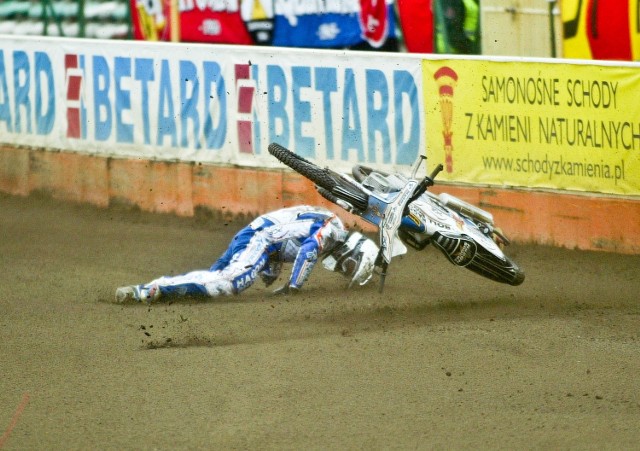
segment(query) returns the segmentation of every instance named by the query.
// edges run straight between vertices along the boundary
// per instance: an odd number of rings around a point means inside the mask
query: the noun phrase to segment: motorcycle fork
[[[379,293],[382,293],[384,288],[385,278],[386,280],[387,271],[389,264],[385,261],[384,260],[381,266],[380,278],[379,289]]]

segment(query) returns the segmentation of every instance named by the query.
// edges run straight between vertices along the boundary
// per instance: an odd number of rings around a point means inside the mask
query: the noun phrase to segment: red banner
[[[362,35],[371,46],[375,48],[381,47],[386,41],[388,33],[388,27],[387,6],[385,0],[361,0],[360,5],[361,9],[360,14],[361,26],[363,31]]]
[[[434,48],[433,43],[433,16],[431,6],[431,0],[397,0],[400,22],[406,47],[409,52],[416,53],[432,53]]]
[[[636,60],[640,58],[638,54],[640,47],[640,18],[638,8],[638,0],[566,0],[561,3],[562,9],[564,48],[564,56],[568,58],[576,58],[606,60]]]
[[[194,0],[183,0],[179,2],[175,0],[130,0],[132,8],[132,17],[135,39],[144,40],[240,44],[248,45],[253,43],[240,14],[239,0],[219,2],[201,2]],[[178,2],[181,8],[172,20],[172,7],[177,8]]]

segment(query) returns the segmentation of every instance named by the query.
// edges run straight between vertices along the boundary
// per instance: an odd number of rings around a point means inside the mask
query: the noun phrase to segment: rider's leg
[[[249,226],[247,226],[242,229],[234,236],[225,252],[219,258],[216,262],[214,262],[210,268],[211,271],[221,270],[228,266],[234,256],[240,253],[246,247],[253,236],[257,231]]]
[[[253,236],[240,252],[234,255],[224,269],[216,271],[199,270],[176,276],[157,278],[142,287],[152,293],[153,301],[161,296],[214,296],[236,294],[252,285],[259,273],[268,264],[267,242],[263,234],[258,233]]]
[[[167,277],[161,277],[150,282],[143,287],[151,291],[156,289],[160,292],[155,297],[164,296],[215,296],[233,293],[232,285],[219,271],[197,270],[182,275]]]
[[[231,261],[220,273],[221,277],[230,282],[233,288],[233,292],[237,294],[252,285],[259,274],[268,264],[268,254],[267,252],[268,242],[261,233],[254,235],[243,251],[234,256]]]

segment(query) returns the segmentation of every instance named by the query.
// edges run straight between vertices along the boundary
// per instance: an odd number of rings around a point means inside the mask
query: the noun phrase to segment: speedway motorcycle
[[[377,228],[380,251],[376,263],[380,271],[380,282],[379,291],[382,292],[389,265],[393,257],[407,253],[408,247],[421,251],[431,244],[442,252],[452,264],[465,268],[494,281],[516,286],[524,282],[525,273],[517,264],[504,254],[502,250],[510,241],[494,223],[492,214],[447,193],[436,195],[428,191],[443,166],[439,164],[431,174],[421,179],[416,178],[417,171],[425,157],[421,156],[416,162],[409,177],[399,173],[386,173],[361,165],[354,165],[350,175],[341,174],[327,167],[323,168],[276,143],[271,143],[268,147],[269,152],[277,159],[314,183],[319,193],[329,201],[360,217]]]

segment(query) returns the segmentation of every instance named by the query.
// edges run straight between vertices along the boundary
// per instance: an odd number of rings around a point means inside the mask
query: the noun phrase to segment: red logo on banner
[[[83,73],[79,66],[79,59],[78,55],[68,54],[65,57],[66,91],[67,115],[67,137],[72,138],[81,138],[81,103],[83,79]]]
[[[253,136],[253,124],[252,119],[254,94],[256,89],[250,77],[250,64],[235,64],[235,75],[237,99],[237,109],[238,119],[237,123],[239,150],[242,153],[253,153],[253,146],[252,142]]]
[[[453,172],[453,133],[452,129],[453,115],[453,103],[454,89],[458,80],[458,75],[453,69],[447,66],[444,66],[435,71],[434,78],[438,86],[439,101],[440,105],[443,130],[443,135],[446,165],[446,170],[449,174]]]

